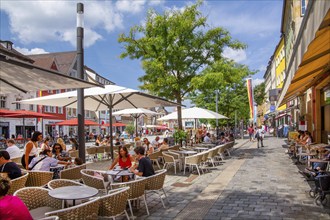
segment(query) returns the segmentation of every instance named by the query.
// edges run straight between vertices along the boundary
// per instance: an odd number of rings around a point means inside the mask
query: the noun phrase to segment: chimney
[[[6,49],[11,50],[13,49],[12,45],[13,47],[13,43],[10,41],[0,41],[1,45],[5,47]]]

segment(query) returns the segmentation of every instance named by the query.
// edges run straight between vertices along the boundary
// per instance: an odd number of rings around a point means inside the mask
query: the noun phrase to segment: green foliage
[[[262,105],[264,102],[266,93],[265,95],[265,82],[262,83],[254,87],[254,100],[257,104],[258,105]]]
[[[135,131],[135,126],[131,124],[128,124],[125,129],[125,130],[128,134],[133,135]]]
[[[145,74],[138,79],[143,83],[140,88],[158,96],[164,97],[170,100],[176,100],[180,105],[186,95],[194,90],[191,82],[205,66],[211,65],[216,61],[223,60],[222,53],[225,47],[229,47],[235,49],[244,49],[245,45],[237,41],[232,39],[228,31],[220,27],[211,28],[206,24],[207,19],[198,9],[201,5],[203,1],[199,1],[195,4],[187,7],[182,11],[178,10],[169,10],[164,12],[164,14],[160,14],[152,10],[149,11],[144,25],[137,25],[132,27],[129,33],[120,35],[118,41],[124,44],[125,51],[121,54],[121,58],[141,59],[143,69],[145,70]],[[182,127],[182,122],[180,118],[178,120],[180,130]],[[182,107],[178,107],[179,113]]]
[[[218,113],[228,116],[229,120],[219,120],[219,125],[234,124],[235,116],[235,110],[237,115],[237,120],[249,118],[249,106],[245,78],[256,73],[249,70],[247,66],[241,65],[229,60],[223,60],[214,63],[214,65],[210,66],[203,71],[202,74],[192,80],[192,84],[196,92],[192,92],[190,97],[192,101],[196,106],[215,111],[216,109],[216,91],[218,91]],[[215,127],[215,120],[210,120],[210,123]]]
[[[185,140],[186,140],[187,134],[184,130],[179,130],[181,129],[177,130],[173,133],[173,137],[174,137],[176,143],[180,143]]]

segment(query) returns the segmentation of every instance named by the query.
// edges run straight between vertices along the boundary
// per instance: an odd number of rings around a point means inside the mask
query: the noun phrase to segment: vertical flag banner
[[[250,78],[246,79],[247,83],[246,82],[247,88],[249,102],[250,114],[250,119],[253,119],[254,117],[254,99],[253,95],[252,80],[253,79]]]

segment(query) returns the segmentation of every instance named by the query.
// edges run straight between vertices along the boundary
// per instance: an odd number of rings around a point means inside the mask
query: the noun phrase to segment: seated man
[[[153,146],[156,151],[160,145],[159,140],[160,139],[159,136],[156,136],[156,137],[151,143]]]
[[[19,177],[23,174],[21,174],[21,170],[17,165],[15,162],[10,161],[10,156],[8,152],[3,150],[4,151],[0,151],[0,173],[7,173],[9,178],[12,179],[14,179]]]
[[[72,163],[70,162],[60,161],[52,157],[52,151],[51,151],[47,149],[42,152],[42,154],[43,156],[33,158],[30,164],[29,165],[29,169],[31,170],[46,171],[50,171],[50,167],[54,167],[58,165],[59,164],[69,165]]]
[[[207,133],[203,140],[204,143],[211,143],[210,133]]]
[[[162,145],[157,149],[160,151],[167,151],[169,149],[168,140],[169,139],[165,138],[164,137]]]
[[[15,145],[15,141],[13,139],[9,139],[7,142],[7,146],[8,146],[6,150],[9,153],[10,157],[10,158],[14,158],[21,157],[21,153],[19,148]]]
[[[137,175],[140,176],[146,177],[151,176],[155,174],[155,172],[153,168],[151,160],[147,157],[145,157],[145,151],[144,147],[136,147],[134,150],[137,156],[138,157],[136,157],[139,162],[138,164],[137,171],[135,166],[134,168],[133,166],[130,168],[131,172],[132,172]]]

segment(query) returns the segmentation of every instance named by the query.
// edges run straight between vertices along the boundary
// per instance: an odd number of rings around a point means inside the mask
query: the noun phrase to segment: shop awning
[[[279,106],[285,104],[304,92],[308,89],[314,85],[319,81],[325,78],[329,75],[330,67],[330,10],[329,10],[315,35],[315,37],[308,46],[307,50],[304,55],[301,63],[293,78],[292,79],[287,91],[286,92],[284,97],[280,102]]]

